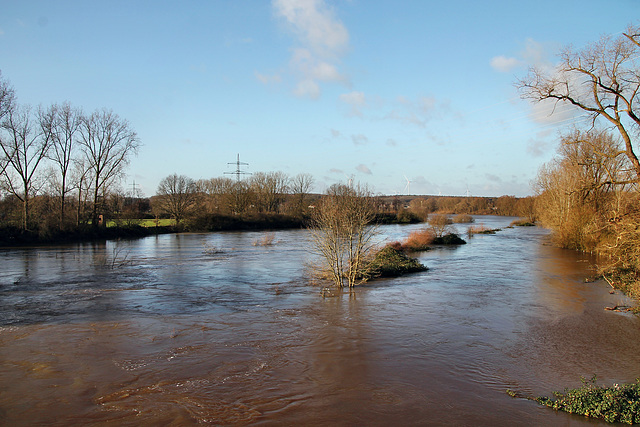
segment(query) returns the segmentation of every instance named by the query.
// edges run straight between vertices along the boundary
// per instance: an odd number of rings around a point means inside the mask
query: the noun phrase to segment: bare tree
[[[538,68],[532,68],[527,77],[517,83],[523,97],[538,102],[550,100],[562,104],[569,104],[589,114],[594,125],[599,118],[605,119],[620,135],[625,147],[619,151],[628,157],[635,175],[633,181],[640,182],[640,162],[634,150],[632,135],[640,129],[640,118],[637,106],[640,90],[640,26],[630,26],[626,33],[614,38],[609,36],[602,37],[599,41],[581,50],[575,51],[569,46],[560,54],[561,62],[552,72]]]
[[[102,110],[83,118],[80,128],[80,136],[79,143],[90,168],[92,169],[93,185],[92,189],[94,202],[92,217],[92,225],[98,226],[98,210],[103,208],[103,201],[100,197],[105,195],[107,188],[122,175],[131,155],[137,153],[140,143],[136,133],[131,128],[128,121],[122,119],[112,111]]]
[[[371,224],[374,218],[374,211],[370,192],[365,188],[342,185],[333,185],[328,191],[314,211],[311,233],[314,252],[320,257],[322,263],[319,267],[320,275],[327,276],[338,287],[348,286],[351,288],[366,279],[365,269],[375,243],[374,238],[377,233],[377,227]]]
[[[290,184],[290,191],[294,198],[294,202],[296,209],[299,213],[303,212],[305,207],[305,199],[309,194],[314,184],[314,179],[312,175],[308,173],[300,173],[292,178]]]
[[[39,110],[39,116],[42,128],[48,128],[52,136],[52,142],[48,157],[52,160],[58,171],[60,181],[58,190],[60,199],[60,228],[64,228],[65,218],[66,196],[72,189],[69,180],[71,174],[72,162],[76,149],[77,141],[82,121],[82,114],[80,110],[73,108],[68,102],[61,105],[52,105],[47,111]]]
[[[0,71],[0,123],[8,113],[14,108],[15,102],[15,97],[14,90],[7,81],[3,80]],[[0,174],[4,173],[5,170],[8,165],[8,160],[4,154],[0,158]],[[0,135],[0,142],[2,142],[3,135]]]
[[[183,175],[171,174],[160,181],[157,191],[158,199],[158,206],[160,210],[172,216],[176,221],[176,225],[179,227],[182,221],[196,202],[197,188],[195,181],[192,179]]]
[[[32,194],[37,192],[35,185],[36,173],[47,153],[51,140],[51,134],[45,129],[41,129],[34,125],[30,108],[14,106],[8,110],[2,124],[3,135],[0,140],[0,146],[7,164],[2,171],[4,184],[7,190],[21,201],[23,206],[22,215],[22,229],[27,230],[29,225],[30,201]]]
[[[289,188],[289,178],[284,172],[269,172],[267,173],[259,172],[253,174],[249,181],[251,189],[255,198],[255,205],[259,212],[269,212],[274,213],[278,212],[280,206]]]
[[[537,194],[536,203],[536,211],[543,225],[553,230],[556,243],[561,246],[581,250],[594,250],[600,239],[600,235],[608,226],[608,217],[617,215],[611,213],[619,193],[624,192],[624,186],[613,184],[627,181],[629,163],[624,154],[620,154],[620,142],[612,137],[610,133],[594,130],[587,132],[575,130],[564,136],[558,150],[559,156],[541,168],[535,182]]]

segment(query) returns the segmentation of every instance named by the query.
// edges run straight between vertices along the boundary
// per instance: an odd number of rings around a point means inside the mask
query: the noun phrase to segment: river
[[[552,391],[581,385],[581,378],[596,375],[602,384],[631,382],[640,376],[640,321],[633,315],[604,310],[608,306],[629,304],[626,298],[601,281],[589,282],[595,260],[586,254],[558,249],[546,243],[547,231],[536,227],[505,228],[513,218],[478,216],[475,223],[503,230],[493,235],[475,235],[464,246],[433,249],[418,256],[430,270],[401,278],[378,280],[357,288],[355,292],[322,298],[320,288],[308,283],[308,232],[301,230],[273,232],[274,245],[253,245],[266,234],[258,232],[161,235],[137,240],[0,250],[0,424],[9,426],[54,425],[400,425],[601,425],[605,423],[551,410],[526,399],[509,397],[507,388],[528,396],[551,395]],[[382,226],[381,239],[398,240],[424,225]],[[469,225],[456,225],[462,234]]]

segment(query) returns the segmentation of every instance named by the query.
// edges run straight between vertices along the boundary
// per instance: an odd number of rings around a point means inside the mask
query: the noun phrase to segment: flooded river
[[[593,258],[544,244],[546,231],[537,227],[506,228],[494,235],[477,235],[460,247],[434,249],[418,257],[430,270],[401,278],[375,281],[357,289],[355,293],[323,298],[319,289],[306,282],[307,232],[302,230],[274,232],[275,244],[267,246],[254,245],[265,233],[227,233],[164,235],[132,241],[21,249],[0,250],[0,425],[8,425],[245,425],[605,425],[601,422],[554,411],[527,400],[508,397],[506,388],[533,397],[580,385],[580,378],[596,376],[604,384],[634,381],[640,374],[640,321],[632,315],[603,310],[607,307],[628,303],[604,282],[586,283],[585,278],[593,275]],[[400,240],[422,225],[382,227],[382,238]],[[491,228],[506,227],[513,218],[478,217],[476,222]]]

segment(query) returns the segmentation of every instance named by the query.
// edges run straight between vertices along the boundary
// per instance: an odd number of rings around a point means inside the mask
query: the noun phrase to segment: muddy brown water
[[[558,249],[544,243],[548,232],[539,228],[505,228],[497,234],[472,237],[465,246],[437,249],[419,255],[429,271],[400,278],[373,282],[350,293],[325,298],[305,280],[307,233],[301,230],[275,232],[273,246],[253,246],[265,233],[228,233],[165,235],[132,241],[50,247],[0,250],[0,424],[10,426],[53,425],[490,425],[605,425],[599,421],[553,411],[528,400],[512,398],[504,392],[509,388],[523,395],[538,396],[580,385],[581,378],[596,375],[602,384],[630,382],[640,376],[640,323],[636,316],[603,310],[608,306],[629,304],[626,299],[603,282],[586,283],[595,260],[584,254]],[[401,239],[420,226],[383,226],[381,239]],[[476,217],[476,222],[491,228],[506,227],[513,218]]]

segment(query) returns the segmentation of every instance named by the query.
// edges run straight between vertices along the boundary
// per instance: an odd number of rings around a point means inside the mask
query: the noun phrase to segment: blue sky
[[[135,182],[147,197],[154,194],[160,179],[171,173],[183,174],[195,179],[216,177],[232,171],[237,154],[248,164],[247,172],[283,171],[288,174],[311,173],[316,181],[316,192],[352,177],[381,194],[406,194],[408,177],[412,194],[499,196],[532,194],[531,182],[541,164],[553,157],[560,132],[580,120],[578,116],[559,112],[553,115],[520,99],[513,83],[532,65],[553,64],[561,46],[582,47],[605,34],[618,34],[640,17],[640,3],[636,0],[602,0],[474,1],[281,0],[173,1],[7,1],[3,2],[0,18],[0,71],[15,88],[19,103],[45,106],[66,101],[89,112],[106,107],[129,121],[144,146],[132,160],[123,187]]]

